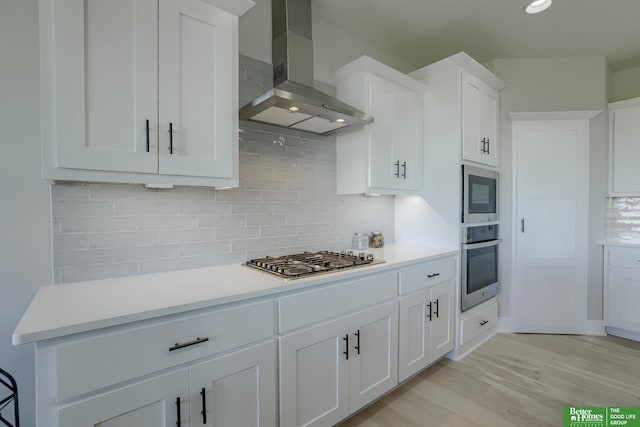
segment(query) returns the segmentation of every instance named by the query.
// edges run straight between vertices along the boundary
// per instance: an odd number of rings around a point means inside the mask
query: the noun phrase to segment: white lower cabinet
[[[455,281],[451,280],[439,285],[401,297],[400,302],[399,364],[399,380],[403,381],[439,359],[454,348],[454,309]]]
[[[160,376],[124,387],[63,407],[58,410],[58,425],[66,427],[86,426],[117,427],[212,426],[275,426],[275,343],[271,341],[266,343],[216,358]]]
[[[99,426],[103,427],[226,426],[276,427],[277,423],[276,382],[275,306],[272,300],[222,309],[217,309],[136,326],[117,327],[100,333],[88,333],[55,341],[38,343],[36,350],[38,378],[37,391],[38,426],[67,427]]]
[[[606,247],[605,252],[605,265],[606,269],[605,280],[605,323],[608,333],[640,341],[640,312],[636,306],[640,300],[640,248]]]
[[[280,337],[280,426],[322,426],[333,425],[397,385],[397,345],[398,305],[396,300],[382,305]]]

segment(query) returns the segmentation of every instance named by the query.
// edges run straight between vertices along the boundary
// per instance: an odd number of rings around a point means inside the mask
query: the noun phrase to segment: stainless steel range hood
[[[313,87],[313,51],[311,25],[311,7],[310,0],[272,0],[272,55],[274,88],[240,109],[240,119],[249,120],[310,132],[315,134],[326,135],[357,126],[362,126],[373,121],[372,117],[318,90]]]

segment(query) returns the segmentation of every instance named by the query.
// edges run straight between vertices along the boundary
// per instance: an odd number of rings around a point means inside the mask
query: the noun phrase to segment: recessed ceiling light
[[[552,3],[552,0],[534,0],[532,1],[528,0],[525,8],[525,12],[529,14],[535,14],[543,11],[550,7]]]
[[[344,119],[340,118],[335,120],[337,121],[335,122],[340,123],[344,123],[345,121]]]
[[[295,106],[293,106],[289,108],[290,113],[291,112],[295,112],[299,111],[299,108]]]

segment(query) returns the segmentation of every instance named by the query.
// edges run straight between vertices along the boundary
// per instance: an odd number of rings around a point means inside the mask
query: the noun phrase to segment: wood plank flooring
[[[615,337],[521,334],[498,334],[460,362],[444,359],[412,379],[393,392],[343,423],[340,427],[407,427],[476,426],[497,427],[520,426],[524,427],[545,426],[562,427],[564,406],[640,406],[640,343]]]

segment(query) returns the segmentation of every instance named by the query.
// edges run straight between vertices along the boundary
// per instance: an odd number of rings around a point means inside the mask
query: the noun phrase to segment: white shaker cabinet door
[[[348,366],[349,362],[346,358],[348,326],[348,319],[338,319],[285,336],[280,339],[280,426],[285,427],[312,426],[316,427],[333,425],[349,415],[349,383]]]
[[[186,369],[174,372],[117,389],[58,409],[58,427],[160,427],[189,426],[189,394],[188,373]],[[177,414],[180,407],[180,415]]]
[[[354,315],[349,317],[350,343],[349,355],[350,395],[350,414],[366,405],[393,388],[398,384],[398,358],[397,354],[398,342],[398,303],[395,301]]]
[[[630,268],[610,267],[608,275],[607,316],[607,326],[622,329],[640,334],[640,312],[638,309],[638,301],[640,301],[640,269]]]
[[[190,368],[191,388],[191,415],[192,425],[223,427],[276,427],[276,378],[275,343],[271,341],[201,363]]]
[[[403,381],[426,367],[430,362],[430,355],[429,351],[430,341],[430,326],[428,305],[430,301],[430,290],[425,290],[408,296],[402,297],[400,301],[399,320],[400,324],[399,335],[399,380]]]
[[[237,54],[237,17],[199,0],[160,0],[159,35],[160,42],[159,61],[159,117],[159,174],[211,177],[233,177],[233,143],[237,126]]]
[[[498,161],[497,122],[498,100],[498,92],[484,83],[484,82],[468,73],[463,71],[461,77],[462,132],[462,156],[464,160],[471,161],[497,167]]]
[[[158,164],[156,136],[158,91],[157,51],[158,47],[157,26],[158,4],[152,0],[45,0],[54,5],[55,47],[54,59],[57,69],[51,78],[55,80],[54,123],[56,146],[56,167],[110,171],[157,173]]]
[[[455,281],[450,281],[436,286],[431,289],[431,299],[433,309],[431,327],[431,341],[430,345],[431,361],[435,361],[443,356],[454,348],[454,331]]]
[[[632,105],[627,107],[618,107],[611,110],[609,123],[610,131],[610,192],[614,194],[640,194],[640,174],[638,166],[638,159],[640,159],[640,105]],[[639,104],[636,100],[630,101]]]

